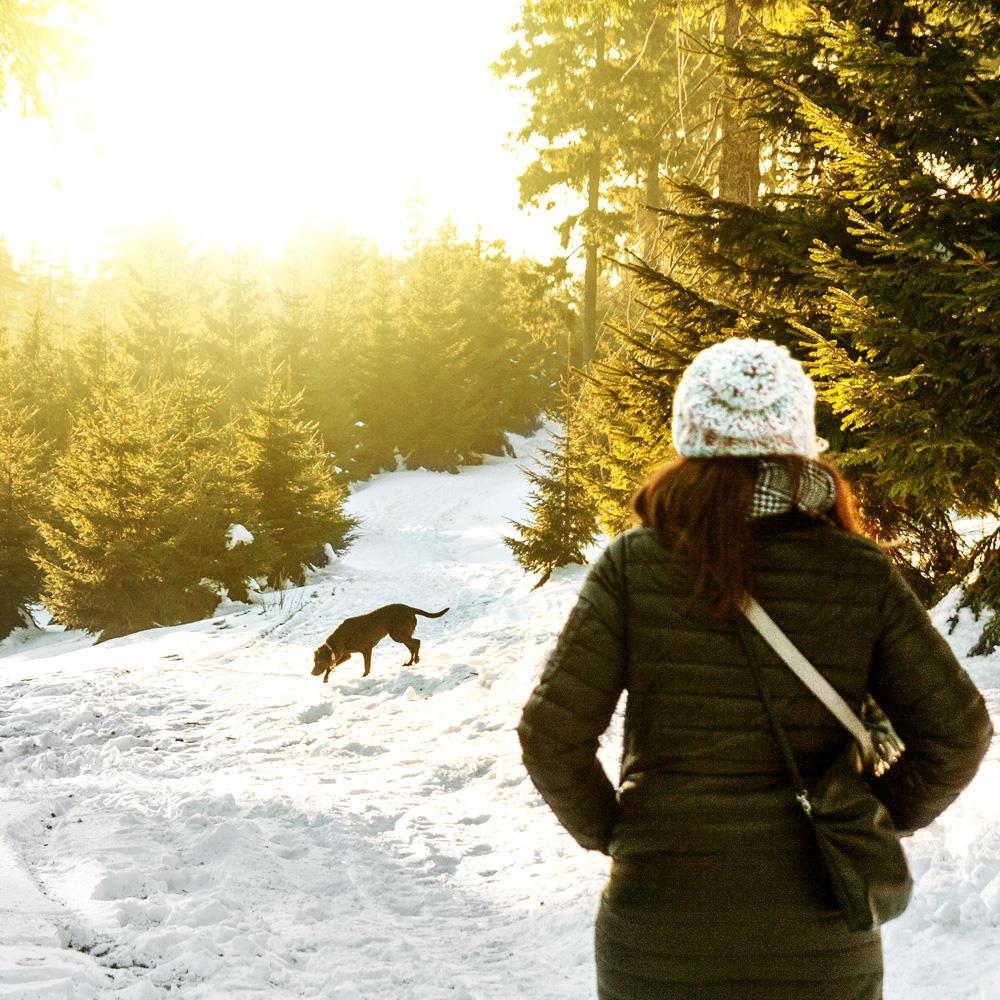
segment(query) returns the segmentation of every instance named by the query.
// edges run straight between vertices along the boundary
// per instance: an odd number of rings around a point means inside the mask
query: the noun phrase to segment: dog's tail
[[[430,618],[438,618],[444,615],[449,609],[448,607],[440,611],[434,613],[407,606],[412,613]]]

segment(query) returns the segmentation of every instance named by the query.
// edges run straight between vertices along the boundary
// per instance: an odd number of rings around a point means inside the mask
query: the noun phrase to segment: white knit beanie
[[[676,453],[686,457],[797,455],[813,460],[828,445],[815,434],[815,388],[799,362],[792,358],[787,349],[769,340],[733,338],[702,350],[683,373],[673,399],[672,436]]]

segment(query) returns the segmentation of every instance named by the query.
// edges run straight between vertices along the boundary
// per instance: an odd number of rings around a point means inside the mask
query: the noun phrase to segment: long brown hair
[[[651,474],[632,499],[632,509],[641,523],[654,531],[666,547],[681,552],[692,562],[695,572],[694,598],[706,600],[714,616],[722,618],[736,615],[750,589],[753,535],[749,515],[754,488],[760,475],[760,457],[681,458]],[[862,533],[851,488],[833,464],[825,460],[820,463],[833,476],[836,488],[834,505],[826,516],[840,529],[857,534]],[[787,467],[793,497],[797,493],[806,460],[795,456],[772,456],[767,460],[783,462]]]

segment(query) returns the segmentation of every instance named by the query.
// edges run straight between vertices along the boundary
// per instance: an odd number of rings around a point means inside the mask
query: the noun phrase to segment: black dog
[[[324,673],[323,682],[327,682],[331,671],[339,664],[349,659],[353,652],[361,652],[364,658],[364,676],[369,676],[372,649],[386,635],[407,647],[412,657],[403,666],[419,663],[420,640],[411,637],[416,626],[416,615],[437,619],[449,611],[448,607],[434,614],[402,604],[390,604],[367,614],[345,620],[314,653],[314,665],[311,672],[314,677]]]

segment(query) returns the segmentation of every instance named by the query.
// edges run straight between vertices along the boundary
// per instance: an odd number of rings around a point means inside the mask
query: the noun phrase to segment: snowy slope
[[[230,606],[210,621],[145,633],[93,647],[80,633],[18,632],[0,648],[0,1000],[326,997],[360,1000],[585,1000],[592,997],[591,923],[607,860],[580,851],[541,805],[522,771],[513,726],[547,649],[574,599],[583,569],[563,569],[539,592],[514,564],[498,538],[522,512],[523,481],[517,469],[538,443],[518,440],[519,460],[497,460],[454,476],[417,471],[385,473],[356,489],[349,506],[363,522],[354,548],[300,589],[269,597],[266,606]],[[995,756],[945,819],[910,842],[919,889],[909,914],[887,929],[887,1000],[997,1000],[1000,996],[1000,760]],[[309,675],[312,650],[340,620],[394,600],[449,613],[439,620],[418,619],[421,664],[403,669],[407,651],[387,640],[376,649],[371,676],[362,680],[359,656],[339,667],[327,685]],[[998,713],[1000,657],[968,661]],[[970,623],[964,619],[954,639],[960,653],[969,647]],[[614,732],[603,752],[612,770],[616,753]]]

